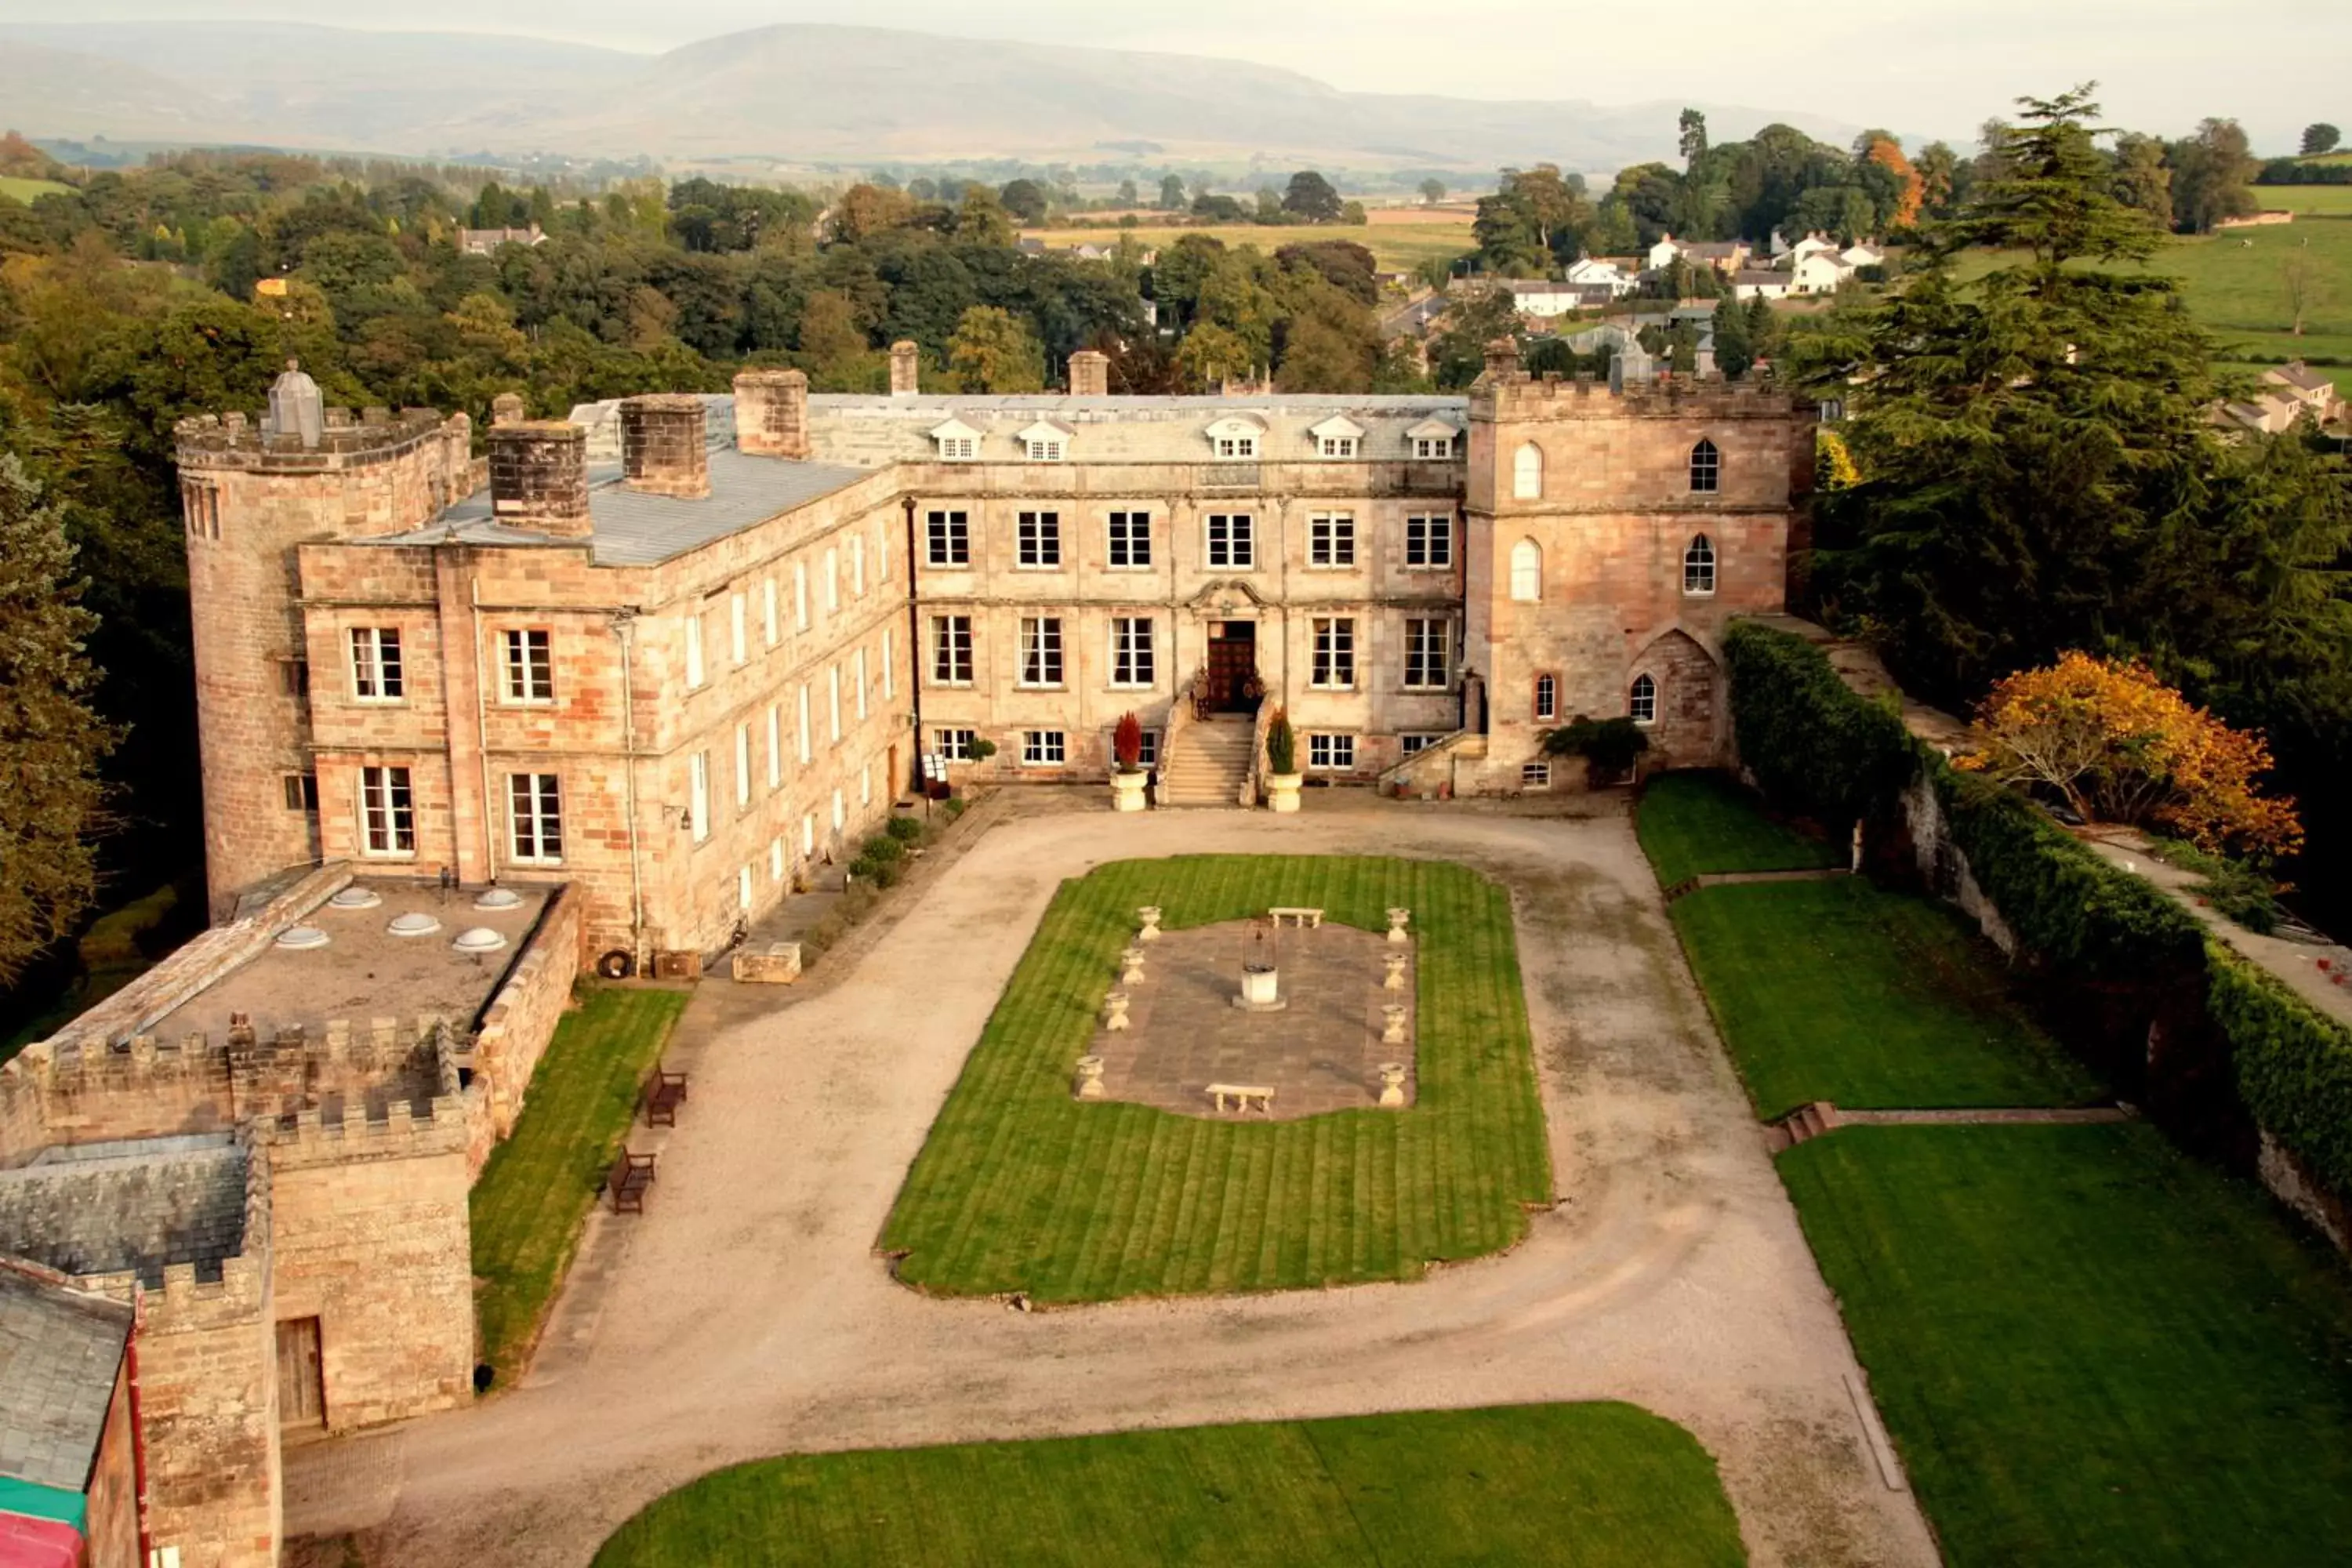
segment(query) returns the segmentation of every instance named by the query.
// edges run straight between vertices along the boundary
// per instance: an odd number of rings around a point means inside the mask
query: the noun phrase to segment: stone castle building
[[[307,378],[289,372],[259,428],[233,415],[184,423],[179,433],[194,617],[212,889],[218,902],[289,866],[346,860],[380,874],[578,888],[589,960],[688,966],[847,847],[930,763],[951,778],[1100,780],[1118,716],[1136,712],[1167,799],[1244,800],[1252,790],[1250,710],[1287,708],[1310,778],[1434,793],[1494,794],[1570,786],[1539,737],[1574,716],[1632,715],[1666,762],[1712,761],[1726,744],[1717,656],[1727,617],[1781,608],[1791,526],[1811,479],[1808,411],[1767,389],[1700,381],[1624,389],[1526,376],[1501,345],[1470,396],[1109,397],[1101,355],[1073,355],[1069,395],[943,396],[918,390],[914,345],[898,345],[890,395],[811,395],[798,372],[747,371],[730,397],[643,395],[612,406],[618,432],[500,413],[488,433],[487,484],[464,416],[321,410]]]

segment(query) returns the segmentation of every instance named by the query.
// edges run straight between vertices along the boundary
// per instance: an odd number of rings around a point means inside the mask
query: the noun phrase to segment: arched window
[[[1547,673],[1537,676],[1534,685],[1533,718],[1538,722],[1552,722],[1558,720],[1557,679],[1555,676]]]
[[[1629,695],[1629,714],[1637,724],[1650,724],[1656,721],[1656,684],[1648,673],[1637,675],[1632,685]]]
[[[1541,450],[1530,441],[1520,447],[1514,457],[1514,498],[1521,500],[1541,499],[1543,491],[1543,474],[1544,461]]]
[[[1711,441],[1703,438],[1692,449],[1689,459],[1690,487],[1693,493],[1716,493],[1719,488],[1721,460],[1719,451]]]
[[[1684,593],[1695,595],[1713,595],[1716,588],[1716,553],[1708,536],[1702,533],[1695,537],[1685,551],[1684,558]]]
[[[1541,598],[1542,556],[1540,549],[1532,540],[1523,539],[1512,547],[1510,558],[1510,598],[1519,602],[1536,602]]]

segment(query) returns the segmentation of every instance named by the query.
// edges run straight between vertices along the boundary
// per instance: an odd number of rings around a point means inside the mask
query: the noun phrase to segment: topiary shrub
[[[1122,773],[1139,772],[1141,745],[1141,726],[1137,714],[1130,710],[1122,714],[1116,723],[1113,735],[1113,750],[1118,770]]]
[[[1286,710],[1277,709],[1270,721],[1265,740],[1265,753],[1269,773],[1279,775],[1290,775],[1296,772],[1296,734]]]

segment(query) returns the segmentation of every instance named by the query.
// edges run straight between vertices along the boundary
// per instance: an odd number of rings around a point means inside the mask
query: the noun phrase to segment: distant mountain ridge
[[[1123,143],[1153,142],[1152,160],[1377,170],[1422,165],[1478,173],[1543,159],[1591,172],[1675,156],[1676,100],[1607,106],[1578,100],[1478,101],[1431,96],[1350,93],[1284,68],[1200,57],[980,40],[875,28],[787,24],[726,35],[653,56],[516,37],[361,31],[288,23],[0,24],[0,117],[27,134],[89,139],[230,142],[425,155],[546,152],[586,156],[764,157],[803,163],[934,163],[999,158],[1103,163]],[[1830,141],[1845,142],[1856,129],[1815,116],[1704,104],[1717,140],[1743,136],[1777,118]]]

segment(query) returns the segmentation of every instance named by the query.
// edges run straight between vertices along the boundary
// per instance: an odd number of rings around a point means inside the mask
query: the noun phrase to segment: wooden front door
[[[320,1318],[310,1317],[278,1322],[276,1326],[278,1415],[281,1427],[292,1428],[322,1426],[324,1418]]]
[[[1213,710],[1221,712],[1244,712],[1252,710],[1255,703],[1248,694],[1248,687],[1256,671],[1255,623],[1238,621],[1220,622],[1208,643],[1209,699]]]

